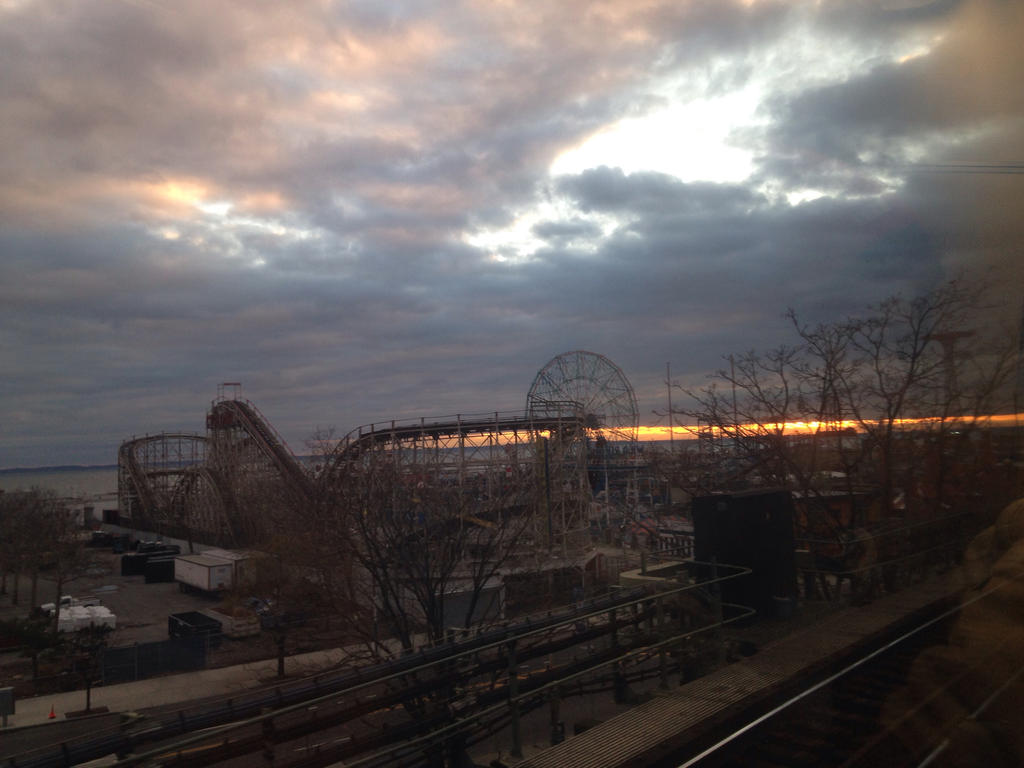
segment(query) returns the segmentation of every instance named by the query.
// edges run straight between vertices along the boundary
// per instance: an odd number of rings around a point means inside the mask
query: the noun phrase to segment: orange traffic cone
[[[51,705],[51,709],[49,714],[48,719],[54,719],[57,717],[56,716],[53,705]]]

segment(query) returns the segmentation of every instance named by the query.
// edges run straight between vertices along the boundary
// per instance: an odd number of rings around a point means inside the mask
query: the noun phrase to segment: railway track
[[[1020,733],[1024,730],[1024,631],[1019,620],[1020,597],[1024,594],[1021,574],[965,602],[881,640],[858,657],[824,673],[825,678],[796,692],[791,690],[744,723],[731,722],[729,731],[658,764],[682,768],[834,766],[919,766],[944,763],[954,754],[967,758],[965,765],[1019,765],[1023,755]],[[1007,603],[1019,609],[1008,614]]]
[[[324,765],[427,734],[478,709],[503,710],[518,689],[523,714],[544,703],[547,697],[531,692],[566,675],[578,675],[596,665],[605,665],[643,645],[665,616],[657,606],[665,594],[656,596],[638,587],[576,606],[559,613],[535,617],[370,667],[324,674],[310,679],[203,702],[173,711],[153,711],[139,721],[57,745],[5,758],[2,764],[13,767],[72,765],[112,754],[124,755],[125,764],[211,765],[270,749],[270,745],[285,745],[285,751],[309,742],[312,736],[342,728],[312,754],[293,761],[296,766]],[[438,713],[424,712],[406,722],[401,713],[404,702],[421,697],[435,705]],[[474,730],[485,733],[501,726],[508,716],[491,713]],[[520,675],[520,665],[545,661],[546,670]],[[676,590],[681,594],[701,585],[689,585]]]

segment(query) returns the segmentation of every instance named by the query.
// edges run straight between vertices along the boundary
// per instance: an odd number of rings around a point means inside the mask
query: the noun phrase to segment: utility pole
[[[730,368],[730,376],[732,400],[733,420],[733,455],[738,457],[739,453],[739,438],[738,421],[734,358],[731,353],[729,356]]]
[[[1013,397],[1014,417],[1016,427],[1018,446],[1018,456],[1024,455],[1024,425],[1021,420],[1021,409],[1024,405],[1024,302],[1022,300],[1020,325],[1018,332],[1018,346],[1016,372],[1016,378]]]
[[[674,459],[674,416],[672,406],[672,386],[670,370],[670,362],[666,362],[666,380],[668,400],[668,415],[669,431],[670,453],[670,460]],[[666,478],[665,498],[664,505],[667,510],[671,509],[672,494],[671,489],[671,479]]]
[[[674,419],[672,407],[672,388],[670,370],[670,363],[666,362],[666,380],[668,400],[669,437],[670,447],[670,454],[674,456]]]

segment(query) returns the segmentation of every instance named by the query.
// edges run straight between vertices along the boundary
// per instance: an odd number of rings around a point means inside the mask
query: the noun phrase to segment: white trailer
[[[201,555],[213,557],[232,563],[233,568],[232,575],[232,584],[236,586],[243,581],[248,573],[250,567],[253,567],[254,561],[249,552],[230,550],[218,548],[212,548],[201,551]]]
[[[182,591],[193,589],[208,592],[214,592],[230,589],[233,584],[234,562],[210,555],[200,554],[198,555],[180,555],[175,557],[174,568],[174,577]]]

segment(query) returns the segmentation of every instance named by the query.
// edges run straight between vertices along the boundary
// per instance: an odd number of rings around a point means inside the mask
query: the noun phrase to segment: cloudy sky
[[[0,0],[0,467],[114,462],[120,440],[150,431],[200,430],[219,382],[236,381],[298,452],[317,425],[346,431],[368,421],[522,408],[535,373],[558,353],[584,348],[607,356],[625,371],[636,391],[644,424],[665,404],[665,362],[682,385],[700,384],[728,353],[773,346],[788,339],[782,313],[790,306],[809,319],[837,318],[894,293],[915,294],[962,270],[994,279],[1008,305],[1019,308],[1024,277],[1024,178],[1012,172],[1024,159],[1024,4],[1014,0],[610,0],[517,2],[106,0]]]

